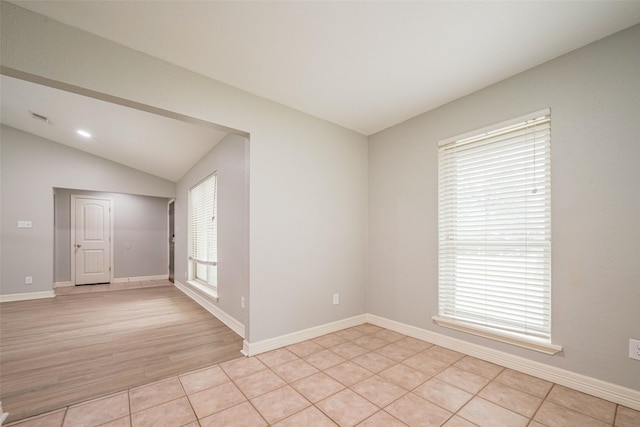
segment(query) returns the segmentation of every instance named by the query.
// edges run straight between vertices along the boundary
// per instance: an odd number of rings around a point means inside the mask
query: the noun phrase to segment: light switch
[[[17,224],[17,227],[20,228],[32,228],[32,222],[30,221],[19,220]]]

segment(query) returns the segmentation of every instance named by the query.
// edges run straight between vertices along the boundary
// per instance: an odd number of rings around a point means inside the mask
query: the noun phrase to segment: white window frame
[[[439,244],[438,315],[432,318],[439,325],[550,354],[561,351],[562,347],[551,343],[551,269],[550,166],[550,109],[546,109],[444,140],[439,142]],[[501,176],[500,188],[488,177],[497,173],[502,174],[506,170],[518,173],[510,185],[502,185],[511,181]],[[510,197],[516,197],[523,202],[504,201],[505,188]],[[517,169],[512,167],[522,161],[522,156],[528,156],[525,164]],[[519,223],[524,223],[517,232],[509,231]],[[508,161],[494,159],[505,155],[511,156]],[[516,307],[524,307],[515,314],[511,311]],[[495,152],[508,144],[506,151]],[[535,205],[535,214],[530,207]]]
[[[218,275],[218,258],[217,254],[218,244],[218,177],[216,171],[189,189],[188,194],[188,229],[189,237],[188,241],[189,245],[188,266],[188,281],[191,285],[217,299]],[[213,235],[205,235],[205,245],[200,244],[196,249],[198,241],[202,242],[202,239],[197,239],[194,233],[198,232],[195,228],[196,226],[194,199],[194,192],[206,185],[211,185],[211,180],[213,180],[213,194],[208,194],[203,202],[207,204],[211,203],[212,212],[207,212],[203,206],[201,209],[208,214],[211,214],[211,220],[213,229],[208,231]],[[207,269],[206,278],[197,277],[199,269]],[[209,278],[208,274],[213,273],[210,269],[215,269],[215,278]],[[215,247],[209,250],[212,243]]]

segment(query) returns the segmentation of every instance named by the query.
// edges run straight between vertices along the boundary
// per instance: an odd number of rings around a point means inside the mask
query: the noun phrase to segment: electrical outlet
[[[245,298],[243,297],[241,297],[241,308],[243,308],[244,310],[245,306]]]
[[[640,340],[630,339],[629,342],[629,358],[633,359],[640,360]]]
[[[338,305],[339,303],[339,293],[334,293],[333,296],[333,305]]]
[[[25,284],[32,284],[33,282],[32,276],[26,276],[25,279]]]

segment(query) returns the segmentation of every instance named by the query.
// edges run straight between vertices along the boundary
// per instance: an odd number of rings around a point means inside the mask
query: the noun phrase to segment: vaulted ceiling
[[[640,22],[640,1],[601,1],[18,1],[18,5],[70,25],[207,76],[367,135],[371,134]]]
[[[214,127],[196,125],[180,120],[49,87],[2,75],[0,79],[1,94],[0,99],[0,115],[2,123],[21,130],[171,181],[176,182],[219,142],[228,134]],[[79,129],[92,135],[87,137],[78,134]]]
[[[372,134],[640,22],[640,1],[241,1],[10,1],[19,6],[260,96],[367,135]],[[156,171],[142,159],[133,166],[172,180],[177,178]],[[124,148],[116,147],[110,158],[120,162]],[[6,100],[3,82],[3,108],[13,100]],[[96,105],[77,108],[92,112]]]

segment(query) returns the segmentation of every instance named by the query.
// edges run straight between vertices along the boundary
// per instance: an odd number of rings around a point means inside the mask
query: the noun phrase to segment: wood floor
[[[15,420],[193,370],[202,367],[241,357],[242,338],[173,286],[160,286],[104,292],[90,292],[29,301],[0,303],[0,400],[5,411],[10,413],[10,420]]]

